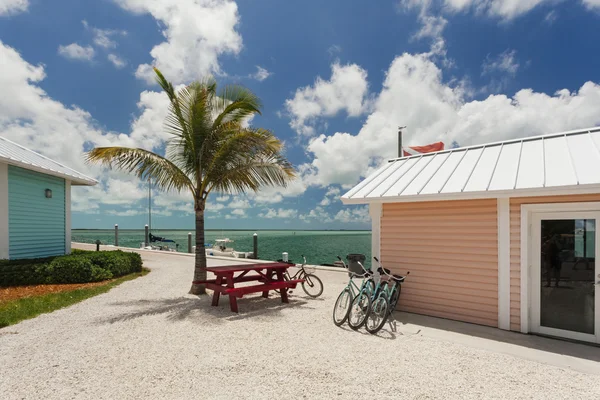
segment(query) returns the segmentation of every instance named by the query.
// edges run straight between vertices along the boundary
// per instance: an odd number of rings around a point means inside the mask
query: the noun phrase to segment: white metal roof
[[[348,192],[342,196],[342,202],[348,204],[358,204],[374,202],[393,202],[508,197],[578,193],[600,193],[600,127],[459,148],[390,160]]]
[[[97,181],[66,166],[50,159],[42,155],[0,136],[0,163],[5,163],[38,172],[63,178],[70,181],[74,185],[85,185],[89,186],[96,185]]]

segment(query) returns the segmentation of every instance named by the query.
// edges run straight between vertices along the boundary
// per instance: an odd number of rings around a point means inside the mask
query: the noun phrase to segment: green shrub
[[[118,277],[132,273],[142,271],[142,260],[140,254],[120,251],[103,251],[99,252],[74,250],[71,255],[62,256],[40,259],[18,260],[0,260],[0,286],[12,286],[48,283],[60,284],[65,283],[79,283],[94,282]]]
[[[16,286],[21,285],[33,285],[45,283],[47,276],[45,273],[46,263],[34,263],[28,264],[18,263],[14,265],[0,265],[0,287]]]
[[[46,283],[60,284],[69,283],[80,283],[93,282],[112,278],[112,274],[108,270],[96,265],[87,257],[79,255],[69,255],[55,258],[47,267],[45,272],[47,277]]]

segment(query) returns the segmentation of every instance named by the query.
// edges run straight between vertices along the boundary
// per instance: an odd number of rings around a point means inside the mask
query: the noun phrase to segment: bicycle
[[[367,331],[372,334],[379,332],[385,324],[388,318],[395,309],[401,292],[401,286],[410,272],[404,276],[392,274],[390,270],[384,268],[378,258],[374,256],[374,260],[378,262],[380,266],[376,271],[386,277],[377,286],[365,326]],[[394,281],[393,285],[389,284]]]
[[[372,272],[367,270],[360,264],[363,269],[363,274],[361,275],[349,271],[350,277],[348,284],[342,291],[336,300],[333,311],[333,321],[336,326],[340,326],[345,323],[349,316],[350,306],[357,293],[360,293],[363,289],[364,285],[369,284],[366,282],[372,282],[369,278]],[[364,279],[360,287],[352,280],[355,278]],[[347,265],[340,256],[336,257],[343,263],[344,268],[348,269]]]
[[[356,330],[360,329],[365,324],[371,309],[372,299],[376,291],[376,281],[371,270],[368,278],[364,280],[358,295],[355,296],[350,306],[348,317],[348,324],[352,330]],[[366,271],[365,267],[361,263],[357,261],[361,268]]]
[[[306,262],[306,257],[302,255],[304,262],[299,268],[292,277],[287,270],[284,274],[284,279],[289,281],[290,280],[296,280],[300,279],[303,280],[302,287],[305,293],[309,296],[314,298],[318,297],[322,294],[323,290],[323,284],[321,280],[317,276],[313,274],[314,268],[309,269],[305,268]],[[279,293],[279,289],[275,291]],[[291,289],[288,293],[292,293]]]

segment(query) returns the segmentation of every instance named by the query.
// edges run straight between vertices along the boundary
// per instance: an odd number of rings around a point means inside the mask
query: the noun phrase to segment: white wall
[[[370,203],[369,206],[369,211],[371,218],[372,232],[371,257],[378,257],[378,259],[381,259],[380,248],[381,225],[382,207],[382,203]],[[367,263],[372,262],[373,264],[373,260],[367,260]]]
[[[9,259],[9,248],[8,203],[8,165],[0,162],[0,259]]]

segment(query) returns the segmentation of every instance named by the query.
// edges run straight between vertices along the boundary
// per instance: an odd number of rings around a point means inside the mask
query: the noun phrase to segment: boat
[[[148,247],[145,242],[140,242],[140,249],[149,250],[172,252],[178,252],[178,244],[173,240],[168,239],[164,237],[157,236],[152,234],[151,203],[151,181],[149,178],[148,183],[148,211],[149,209],[148,218],[148,233]]]
[[[234,241],[228,238],[224,238],[222,239],[216,239],[212,245],[205,246],[205,251],[207,256],[233,257],[234,258],[253,258],[254,252],[246,252],[236,251],[231,245]],[[195,252],[195,245],[192,250]]]

